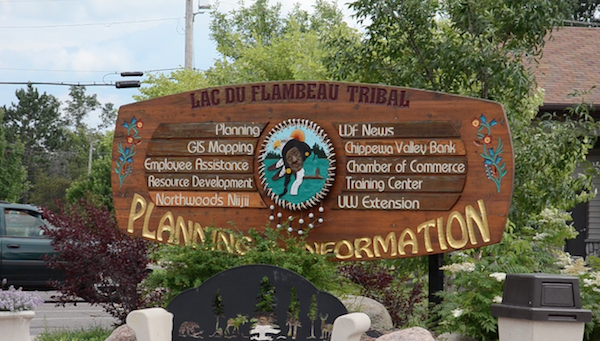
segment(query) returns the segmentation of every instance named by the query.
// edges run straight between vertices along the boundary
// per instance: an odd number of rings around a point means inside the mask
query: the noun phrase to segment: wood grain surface
[[[114,137],[112,183],[118,226],[125,233],[161,242],[192,243],[212,238],[220,248],[239,252],[243,245],[225,232],[207,232],[209,226],[228,228],[232,223],[241,231],[280,225],[296,234],[308,231],[307,250],[333,255],[339,260],[361,260],[418,256],[484,246],[500,242],[505,225],[513,188],[514,162],[509,128],[503,108],[495,102],[415,89],[366,84],[303,81],[288,81],[207,88],[127,105],[120,108]],[[305,154],[289,152],[292,140],[305,141],[293,134],[284,140],[277,136],[285,131],[276,127],[292,127],[301,120],[319,128],[315,135],[333,147],[324,152],[307,142],[309,148]],[[304,163],[284,167],[281,173],[274,171],[278,157],[283,162],[286,142],[289,156],[300,155]],[[301,193],[312,187],[324,186],[323,194],[315,195],[310,203],[292,193],[294,185]],[[267,194],[267,187],[280,198],[301,203],[293,210],[282,207]],[[287,167],[292,174],[290,182],[283,184]],[[329,161],[318,153],[329,153]]]

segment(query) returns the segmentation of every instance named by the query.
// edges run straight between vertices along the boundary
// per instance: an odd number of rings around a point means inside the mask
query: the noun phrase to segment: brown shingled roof
[[[567,96],[575,90],[585,91],[596,85],[595,89],[585,96],[585,101],[590,101],[596,105],[600,106],[600,28],[580,27],[562,27],[558,30],[553,32],[551,37],[547,40],[543,49],[543,55],[535,72],[538,85],[545,90],[544,106],[579,103],[581,99]]]

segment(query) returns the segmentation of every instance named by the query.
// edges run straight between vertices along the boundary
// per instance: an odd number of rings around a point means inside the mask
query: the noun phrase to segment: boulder
[[[362,296],[346,295],[340,299],[349,312],[362,312],[369,316],[371,323],[371,329],[380,332],[387,332],[393,330],[393,325],[391,317],[384,305],[370,298]]]
[[[104,341],[136,341],[136,339],[135,332],[130,327],[126,325],[122,325],[113,331],[112,334]]]
[[[427,330],[423,328],[419,327],[413,327],[385,334],[377,338],[376,341],[435,341],[435,339],[431,333]]]

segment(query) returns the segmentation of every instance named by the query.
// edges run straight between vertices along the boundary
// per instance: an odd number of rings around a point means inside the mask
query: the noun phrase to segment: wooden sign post
[[[231,251],[243,251],[242,243],[224,232],[206,233],[207,226],[228,227],[231,222],[242,231],[270,224],[300,234],[310,231],[306,249],[321,254],[333,254],[337,260],[359,260],[429,255],[499,243],[505,226],[513,188],[514,164],[510,134],[504,111],[499,103],[428,91],[376,85],[329,82],[292,81],[225,86],[198,90],[127,105],[120,108],[114,140],[112,184],[118,224],[123,233],[161,242],[176,243],[200,243],[210,238]]]

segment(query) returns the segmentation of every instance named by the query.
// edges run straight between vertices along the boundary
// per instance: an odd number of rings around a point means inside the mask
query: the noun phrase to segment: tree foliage
[[[600,2],[596,0],[569,0],[570,7],[566,13],[566,18],[572,20],[579,21],[587,23],[596,22],[600,21]]]
[[[289,233],[284,229],[275,229],[268,226],[259,230],[251,229],[248,234],[244,235],[240,232],[230,231],[243,246],[244,254],[233,253],[219,245],[217,237],[219,229],[209,229],[206,240],[198,245],[162,245],[151,257],[162,268],[153,272],[146,283],[151,288],[168,288],[168,292],[165,298],[169,300],[184,290],[198,286],[211,277],[222,271],[238,266],[252,264],[269,264],[285,268],[295,272],[304,277],[321,290],[340,291],[344,282],[336,270],[336,264],[330,261],[327,255],[311,254],[304,248],[306,235],[299,238]]]
[[[45,93],[41,94],[29,84],[26,89],[16,90],[17,104],[13,103],[10,107],[3,107],[5,113],[3,125],[7,142],[12,144],[20,142],[24,144],[24,151],[22,163],[27,170],[28,181],[34,186],[37,174],[46,174],[49,168],[52,158],[56,156],[55,152],[62,148],[66,133],[64,126],[65,122],[60,115],[60,103],[56,97]],[[29,194],[25,193],[25,200],[28,200]]]
[[[134,95],[133,98],[138,101],[165,96],[173,94],[210,86],[210,85],[203,73],[197,70],[183,69],[178,69],[167,75],[163,74],[153,75],[149,73],[147,80],[144,81],[145,84],[149,84],[149,86],[145,86],[139,89],[139,95]]]
[[[68,202],[73,203],[78,201],[84,198],[88,201],[93,203],[98,207],[107,207],[111,212],[114,208],[112,198],[111,175],[112,166],[112,161],[111,157],[113,137],[114,133],[110,132],[103,135],[96,145],[95,151],[99,154],[92,162],[91,173],[72,182],[66,192],[66,198]]]
[[[562,14],[569,5],[564,1],[549,1],[539,0],[526,2],[486,0],[478,1],[359,0],[350,5],[357,13],[359,20],[370,20],[358,54],[354,49],[346,50],[335,63],[328,64],[332,69],[341,64],[346,65],[344,69],[336,68],[338,78],[435,90],[499,101],[506,109],[515,148],[516,165],[515,198],[510,217],[518,226],[527,225],[529,215],[539,214],[544,207],[551,206],[566,210],[585,199],[581,193],[591,191],[590,182],[570,179],[576,165],[584,160],[595,139],[593,132],[595,124],[588,115],[577,114],[568,120],[537,119],[537,107],[542,103],[543,95],[535,90],[536,85],[532,70],[526,67],[526,61],[534,62],[540,55],[546,34],[562,22]],[[350,69],[362,70],[362,75],[347,71]],[[542,172],[539,168],[540,162],[546,166]],[[539,193],[546,193],[544,199],[540,198]]]
[[[270,6],[266,0],[259,0],[228,13],[212,12],[211,36],[220,54],[213,67],[205,71],[175,71],[171,75],[151,78],[137,99],[147,99],[202,87],[251,82],[296,79],[328,79],[394,85],[439,91],[497,101],[504,105],[511,131],[515,160],[515,184],[508,224],[502,243],[485,248],[455,253],[448,257],[448,286],[452,289],[443,293],[444,301],[439,310],[440,327],[486,340],[497,338],[496,324],[488,309],[501,292],[500,274],[515,272],[559,272],[562,267],[556,260],[565,256],[560,252],[565,240],[575,235],[566,212],[577,204],[588,200],[595,194],[591,179],[599,174],[597,167],[586,163],[586,155],[596,142],[597,123],[589,116],[589,106],[582,104],[568,113],[540,114],[537,109],[543,102],[543,89],[538,89],[532,69],[541,55],[545,41],[565,19],[594,17],[595,3],[566,0],[534,0],[526,2],[511,0],[357,0],[350,4],[359,22],[365,26],[364,33],[350,29],[343,21],[339,9],[331,3],[319,0],[312,14],[297,9],[282,17],[280,5]],[[239,258],[216,252],[208,241],[205,248],[164,249],[161,260],[167,260],[167,272],[161,274],[160,283],[176,291],[197,285],[207,273],[239,264]],[[260,258],[246,257],[249,261],[282,262],[294,267],[297,262],[285,261],[280,252],[260,252]],[[418,263],[410,260],[394,261],[395,268],[412,267]]]
[[[67,190],[73,181],[87,177],[90,153],[94,160],[100,158],[100,150],[91,148],[89,144],[105,136],[104,133],[90,128],[86,122],[87,117],[91,111],[100,111],[103,122],[99,127],[106,127],[112,125],[116,116],[116,111],[111,103],[103,105],[97,100],[96,95],[87,95],[83,86],[72,86],[65,107],[61,109],[61,102],[55,97],[45,93],[41,94],[31,84],[25,89],[16,90],[17,103],[12,103],[10,107],[3,106],[4,119],[0,121],[0,129],[7,144],[4,148],[4,157],[11,158],[7,165],[14,167],[6,170],[10,177],[3,177],[11,184],[3,187],[8,191],[11,187],[18,188],[18,196],[10,195],[10,201],[31,203],[49,208],[56,208],[54,200],[64,198]],[[27,179],[23,181],[20,177],[22,173],[18,171],[17,162],[24,168]],[[104,195],[106,190],[97,193]]]
[[[96,94],[90,95],[85,95],[86,87],[78,86],[71,86],[69,94],[70,95],[70,99],[66,101],[65,116],[66,121],[73,127],[80,128],[85,126],[84,120],[88,114],[88,113],[97,109],[101,106]]]
[[[484,340],[494,340],[497,336],[496,323],[489,311],[490,304],[501,292],[501,284],[489,276],[494,273],[523,272],[557,272],[561,268],[555,264],[565,240],[576,236],[565,212],[595,195],[591,179],[598,174],[598,167],[586,163],[586,155],[595,144],[598,125],[589,114],[589,107],[583,104],[568,113],[538,115],[538,109],[543,101],[543,89],[537,89],[532,67],[541,55],[545,40],[557,26],[561,25],[569,8],[569,2],[537,0],[525,2],[508,0],[499,1],[417,0],[359,0],[350,4],[367,28],[361,41],[332,40],[327,44],[341,53],[326,64],[338,79],[421,88],[494,100],[503,104],[509,120],[515,156],[515,183],[508,227],[502,243],[476,250],[456,253],[447,259],[452,263],[465,265],[468,270],[450,276],[448,283],[451,289],[443,293],[444,301],[439,310],[443,330],[455,331]],[[574,177],[576,168],[582,170]]]
[[[59,253],[48,260],[48,266],[54,269],[61,269],[65,274],[65,280],[53,283],[59,292],[58,301],[62,305],[72,302],[74,298],[79,297],[92,304],[99,304],[110,314],[124,323],[127,315],[130,311],[146,307],[153,299],[153,295],[144,295],[144,291],[139,285],[146,277],[148,273],[146,268],[149,262],[148,254],[149,242],[123,234],[117,228],[115,217],[107,208],[99,208],[84,199],[72,204],[60,206],[57,214],[46,210],[43,215],[53,225],[61,228],[45,228],[45,232],[52,240],[52,245]]]
[[[10,143],[5,139],[5,129],[2,124],[4,115],[2,108],[0,108],[0,196],[0,200],[15,202],[19,200],[23,194],[27,191],[29,184],[27,180],[27,172],[25,168],[22,164],[22,159],[24,152],[24,146],[19,139]]]
[[[313,14],[296,7],[285,17],[281,12],[280,4],[270,6],[267,0],[258,0],[248,6],[243,6],[228,13],[223,13],[216,10],[211,13],[211,39],[216,42],[219,55],[213,66],[204,71],[188,70],[177,70],[168,75],[151,76],[144,82],[150,86],[140,88],[140,96],[135,96],[135,100],[143,100],[204,87],[266,81],[304,79],[330,79],[332,75],[324,64],[325,60],[334,58],[335,52],[325,45],[325,37],[330,40],[341,39],[356,41],[359,33],[347,25],[340,10],[335,4],[322,0],[316,1]]]

